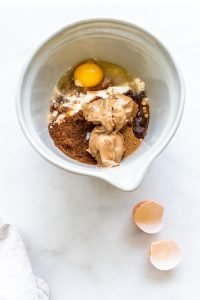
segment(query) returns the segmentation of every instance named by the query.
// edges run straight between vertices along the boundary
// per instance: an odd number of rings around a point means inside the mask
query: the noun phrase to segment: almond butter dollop
[[[100,125],[105,129],[105,132],[109,134],[113,132],[118,132],[130,119],[135,117],[137,113],[138,109],[138,105],[129,97],[125,95],[121,94],[117,94],[106,99],[99,99],[87,104],[83,108],[83,113],[86,120],[95,124]]]
[[[125,95],[121,94],[117,94],[104,99],[98,99],[90,103],[84,105],[83,110],[83,114],[86,120],[96,125],[101,125],[94,128],[91,134],[89,141],[89,149],[87,150],[97,161],[99,166],[106,167],[111,167],[119,165],[125,150],[124,145],[124,140],[123,136],[119,131],[125,125],[133,118],[136,116],[138,109],[138,105],[129,97]]]
[[[120,162],[122,158],[124,151],[124,139],[122,134],[120,133],[116,133],[106,134],[103,127],[98,127],[98,126],[93,129],[89,141],[89,148],[87,151],[96,159],[99,166],[106,167],[111,167],[119,165]]]

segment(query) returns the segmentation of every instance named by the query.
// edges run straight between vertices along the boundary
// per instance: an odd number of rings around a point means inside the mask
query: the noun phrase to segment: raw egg
[[[150,261],[154,267],[155,267],[160,270],[170,270],[177,266],[180,263],[181,259],[181,249],[179,245],[176,241],[165,239],[167,240],[162,240],[157,242],[153,242],[150,247]]]
[[[75,83],[77,86],[86,87],[93,87],[99,84],[100,84],[103,79],[103,72],[99,65],[92,63],[87,62],[80,65],[75,69],[74,74],[74,79]]]
[[[157,203],[152,201],[146,200],[147,201],[142,201],[137,204],[134,208],[132,214],[135,224],[143,231],[147,233],[152,233],[150,234],[157,233],[162,228],[163,224],[163,219],[162,221],[164,210],[163,206]]]

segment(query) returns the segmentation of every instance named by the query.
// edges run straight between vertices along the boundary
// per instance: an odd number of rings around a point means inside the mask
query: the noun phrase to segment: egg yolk
[[[78,86],[89,87],[93,87],[99,84],[103,79],[103,72],[102,70],[97,64],[93,63],[83,63],[76,68],[74,72],[74,76],[75,84]]]

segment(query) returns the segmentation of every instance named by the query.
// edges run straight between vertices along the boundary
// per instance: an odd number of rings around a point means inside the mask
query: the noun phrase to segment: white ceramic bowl
[[[26,136],[35,149],[46,159],[56,165],[68,171],[98,177],[125,191],[135,190],[141,182],[148,167],[158,154],[163,150],[174,134],[179,124],[184,106],[184,87],[183,80],[173,58],[159,40],[138,26],[117,20],[100,19],[85,20],[66,27],[49,38],[36,50],[27,64],[21,77],[17,100],[17,112],[19,121]],[[50,96],[57,79],[70,67],[82,60],[95,57],[121,65],[129,71],[135,73],[147,83],[147,92],[150,99],[150,122],[147,134],[142,144],[135,153],[122,161],[120,166],[113,168],[101,168],[80,163],[64,155],[59,149],[55,147],[48,133],[47,122],[47,113]]]

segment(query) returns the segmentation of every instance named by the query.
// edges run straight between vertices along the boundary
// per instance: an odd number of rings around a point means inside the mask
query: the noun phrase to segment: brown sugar
[[[91,132],[95,126],[91,122],[87,122],[84,118],[82,112],[79,112],[72,116],[67,116],[61,124],[54,123],[49,124],[49,133],[53,140],[55,145],[63,152],[70,157],[74,159],[83,163],[96,165],[97,163],[96,161],[87,151],[89,144],[89,137]],[[130,126],[126,126],[120,131],[124,137],[124,141],[125,151],[123,157],[126,157],[133,153],[139,146],[141,144],[141,140],[135,137],[133,130]]]
[[[80,112],[70,117],[66,117],[64,121],[60,124],[49,124],[49,133],[53,140],[55,145],[63,152],[70,157],[83,163],[92,164],[96,164],[96,160],[86,151],[88,147],[90,134],[94,127],[92,123],[85,121],[81,112]]]
[[[124,157],[126,157],[133,153],[139,146],[141,144],[141,140],[135,137],[134,133],[132,128],[128,126],[127,126],[120,132],[123,134],[124,138],[124,144],[125,148]]]
[[[54,123],[50,123],[48,129],[49,127],[49,133],[55,144],[60,150],[70,157],[78,161],[83,163],[96,165],[97,163],[95,159],[87,152],[89,145],[89,139],[91,131],[94,129],[95,125],[85,120],[82,112],[79,112],[74,115],[65,117],[65,118],[61,124]],[[133,131],[133,128],[127,125],[119,132],[123,133],[125,150],[123,157],[126,157],[133,153],[139,146],[141,144],[142,140],[136,137]]]

